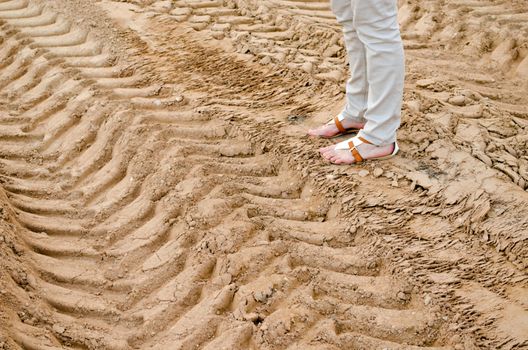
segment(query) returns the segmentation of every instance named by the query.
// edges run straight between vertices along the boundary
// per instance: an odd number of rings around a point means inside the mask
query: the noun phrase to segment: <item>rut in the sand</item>
[[[517,189],[494,183],[491,196],[478,194],[488,179],[501,177],[510,181],[524,191],[528,190],[528,154],[525,146],[528,139],[528,104],[525,80],[528,76],[528,55],[525,49],[528,9],[525,2],[455,1],[411,1],[400,4],[399,15],[408,64],[403,125],[398,138],[410,144],[406,151],[416,160],[427,164],[428,171],[417,171],[408,178],[438,192],[442,187],[448,194],[444,204],[460,203],[467,196],[476,196],[473,200],[482,218],[492,212],[490,202],[510,203],[505,207],[525,208],[524,199],[518,200]],[[159,19],[161,21],[185,21],[197,30],[206,33],[217,39],[231,38],[238,53],[252,55],[261,66],[280,67],[308,73],[316,80],[325,82],[336,81],[343,85],[347,76],[344,50],[339,27],[332,18],[329,3],[314,1],[238,1],[227,11],[221,2],[199,0],[175,1]],[[510,260],[522,269],[526,269],[528,252],[524,232],[528,227],[523,215],[510,216],[509,209],[503,208],[507,212],[503,218],[488,215],[493,227],[476,223],[474,230],[484,235],[497,250],[506,251]],[[513,222],[519,220],[513,231],[500,228],[504,221]],[[151,9],[146,5],[146,11],[159,11],[154,4]],[[498,234],[488,234],[496,229]]]
[[[15,338],[20,347],[31,349],[50,349],[62,347],[122,349],[132,346],[165,349],[218,348],[283,348],[293,344],[305,347],[323,335],[329,340],[328,348],[384,348],[410,348],[397,343],[425,346],[435,342],[437,323],[432,316],[407,304],[413,292],[382,271],[383,262],[369,255],[369,246],[336,244],[348,233],[345,224],[329,216],[329,206],[277,160],[255,151],[251,144],[231,134],[228,120],[219,111],[186,107],[178,95],[142,83],[141,77],[115,65],[99,43],[69,21],[24,1],[1,1],[0,87],[2,99],[0,143],[2,181],[20,224],[18,232],[33,251],[27,255],[35,273],[32,288],[38,289],[51,310],[54,339],[34,338],[40,324],[14,323]],[[254,324],[262,324],[257,333]]]
[[[498,87],[494,78],[474,67],[475,57],[486,63],[488,71],[501,71],[513,78],[528,79],[528,55],[524,54],[525,33],[528,28],[528,8],[524,2],[494,1],[446,1],[433,2],[409,1],[401,4],[399,14],[403,38],[408,57],[413,63],[408,80],[414,83],[413,77],[429,71],[429,80],[407,86],[407,96],[421,99],[420,104],[413,104],[414,111],[419,108],[423,112],[442,101],[447,113],[454,115],[439,121],[465,142],[473,136],[474,144],[470,145],[474,157],[502,172],[523,189],[528,189],[528,163],[524,147],[526,137],[515,137],[516,131],[525,127],[528,114],[524,89],[518,89],[519,82]],[[329,2],[268,0],[256,2],[239,1],[228,9],[219,1],[195,0],[178,0],[166,9],[171,20],[188,22],[196,30],[208,32],[216,39],[228,37],[234,41],[237,52],[256,56],[259,63],[268,66],[283,65],[291,69],[312,74],[316,80],[342,82],[347,75],[345,64],[345,54],[340,30],[331,12]],[[459,50],[461,54],[474,58],[465,62],[439,56],[443,48]],[[455,96],[446,93],[456,87]],[[485,117],[479,124],[473,120]],[[500,45],[494,45],[494,41],[501,41]],[[490,99],[482,104],[480,99]]]

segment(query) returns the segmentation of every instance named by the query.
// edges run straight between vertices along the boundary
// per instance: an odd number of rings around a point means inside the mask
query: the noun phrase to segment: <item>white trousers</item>
[[[351,76],[346,85],[346,105],[339,117],[340,121],[345,118],[366,122],[364,129],[360,131],[359,135],[376,145],[385,145],[394,143],[396,139],[396,132],[400,124],[404,82],[405,66],[403,47],[397,17],[397,0],[331,0],[332,9],[338,21],[343,27],[344,37],[350,65]]]

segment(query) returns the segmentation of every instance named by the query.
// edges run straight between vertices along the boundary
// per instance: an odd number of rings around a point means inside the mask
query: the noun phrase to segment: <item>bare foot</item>
[[[356,161],[350,150],[346,149],[347,150],[336,149],[335,145],[331,146],[322,148],[319,150],[321,154],[325,159],[334,164],[352,164],[356,162]],[[355,147],[360,154],[365,160],[379,158],[387,156],[393,153],[395,148],[395,144],[380,146],[373,145],[371,144],[363,143]]]
[[[334,122],[329,123],[331,124],[326,124],[321,126],[317,128],[308,130],[308,135],[322,137],[327,138],[335,136],[341,133],[340,132]],[[341,122],[345,129],[362,129],[365,125],[365,123],[361,123],[353,120],[347,119],[343,119]]]

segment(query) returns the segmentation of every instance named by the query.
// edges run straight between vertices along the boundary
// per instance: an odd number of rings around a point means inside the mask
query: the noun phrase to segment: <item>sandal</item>
[[[355,128],[344,128],[338,116],[335,116],[334,118],[327,123],[327,125],[335,124],[335,125],[339,131],[337,134],[330,136],[318,136],[326,139],[330,139],[338,137],[344,135],[352,133],[357,133],[361,129]]]
[[[395,156],[400,150],[396,141],[394,144],[394,149],[392,153],[386,156],[378,157],[374,158],[364,159],[358,151],[356,147],[363,143],[372,144],[372,143],[360,136],[356,136],[358,137],[354,137],[349,141],[345,141],[337,144],[335,147],[336,150],[350,150],[357,164],[365,161],[376,160],[386,160],[391,158]]]

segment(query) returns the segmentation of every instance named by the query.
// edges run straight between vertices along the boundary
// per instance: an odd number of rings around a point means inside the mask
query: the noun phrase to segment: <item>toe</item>
[[[330,160],[333,156],[333,152],[329,151],[325,152],[323,152],[322,155],[325,159]]]
[[[317,131],[316,133],[316,129],[311,129],[307,131],[307,134],[311,136],[318,136]]]
[[[340,158],[336,157],[334,157],[331,161],[332,164],[339,165],[343,164],[342,160]]]
[[[313,136],[318,136],[318,129],[309,129],[307,132],[308,135]]]
[[[331,162],[335,162],[339,157],[338,156],[335,152],[329,152],[328,154],[328,158]]]
[[[340,164],[342,160],[339,154],[334,154],[331,159],[332,163],[336,164]]]
[[[354,159],[352,158],[350,154],[343,152],[338,152],[340,153],[336,154],[335,164],[352,164],[354,163]]]
[[[312,136],[326,137],[324,138],[326,138],[334,136],[336,133],[335,129],[334,131],[330,126],[325,126],[327,125],[316,128],[308,130],[308,134]]]
[[[323,153],[328,153],[333,151],[333,146],[329,146],[331,147],[325,147],[320,149],[320,152]]]

